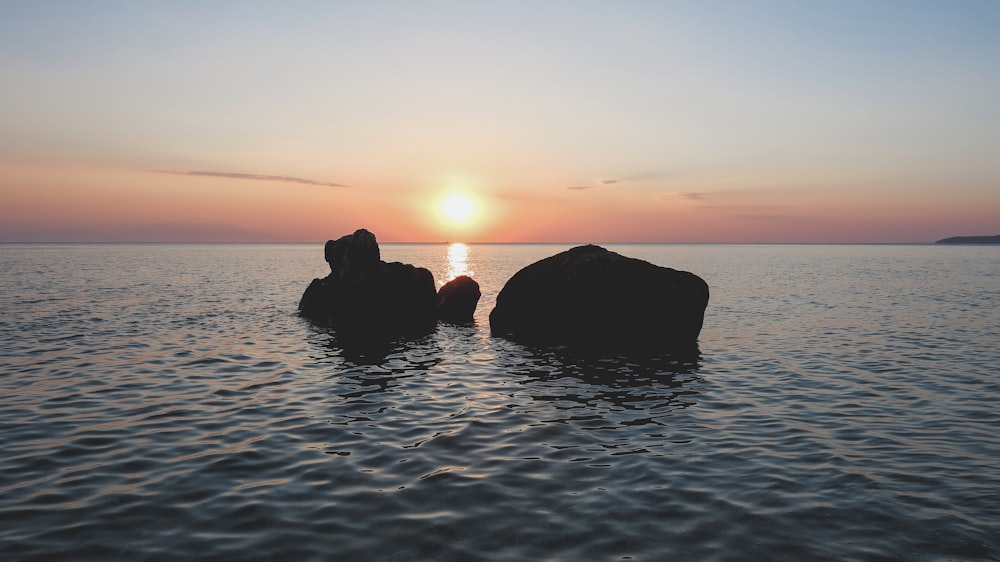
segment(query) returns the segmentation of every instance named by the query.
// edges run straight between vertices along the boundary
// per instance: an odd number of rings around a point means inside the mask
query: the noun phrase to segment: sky
[[[0,241],[228,241],[321,242],[365,227],[384,242],[921,243],[950,236],[1000,234],[1000,3],[993,0],[698,1],[308,2],[201,2],[55,1],[0,3]],[[449,216],[447,203],[464,196],[466,212]]]

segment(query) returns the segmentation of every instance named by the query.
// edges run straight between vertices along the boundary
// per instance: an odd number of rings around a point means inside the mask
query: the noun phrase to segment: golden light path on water
[[[460,243],[453,243],[448,246],[447,256],[448,260],[448,270],[446,279],[444,281],[446,282],[458,276],[463,275],[473,276],[468,266],[469,248],[466,244]]]

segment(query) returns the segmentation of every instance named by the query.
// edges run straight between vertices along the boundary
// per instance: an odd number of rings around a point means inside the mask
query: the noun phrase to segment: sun
[[[468,223],[473,217],[476,211],[476,205],[473,199],[466,195],[459,193],[453,193],[444,198],[441,202],[440,209],[442,216],[449,222],[453,224],[459,225]]]

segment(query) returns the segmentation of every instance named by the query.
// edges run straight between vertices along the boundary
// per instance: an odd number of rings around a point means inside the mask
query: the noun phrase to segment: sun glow
[[[441,215],[450,223],[459,225],[468,223],[472,219],[476,212],[476,204],[469,196],[459,193],[453,193],[442,200],[440,207]]]

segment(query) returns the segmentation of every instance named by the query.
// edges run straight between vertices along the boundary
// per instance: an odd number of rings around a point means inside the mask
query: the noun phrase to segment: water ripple
[[[304,280],[323,274],[313,246],[79,246],[34,248],[0,246],[4,262],[0,376],[0,540],[5,559],[232,559],[499,560],[522,559],[641,560],[1000,560],[1000,453],[995,309],[997,257],[981,249],[885,247],[628,247],[622,252],[701,273],[714,288],[698,359],[583,355],[562,349],[537,349],[489,337],[485,316],[502,280],[526,262],[555,252],[553,247],[469,247],[467,259],[483,284],[484,304],[471,326],[443,325],[426,337],[392,342],[379,350],[345,350],[336,334],[316,327],[293,314]],[[386,246],[385,256],[447,269],[443,246]]]

